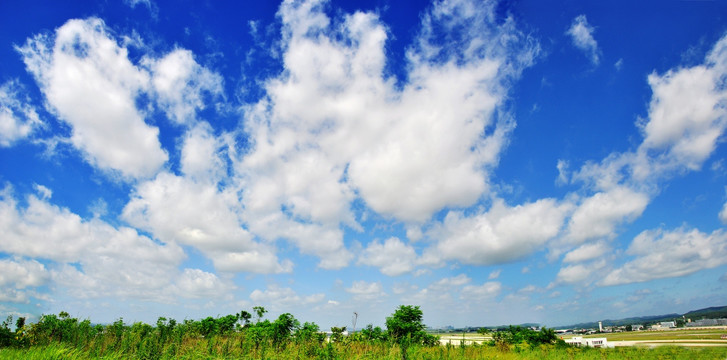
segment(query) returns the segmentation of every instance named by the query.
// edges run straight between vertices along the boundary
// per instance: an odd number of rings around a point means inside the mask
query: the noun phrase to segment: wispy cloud
[[[578,15],[573,21],[566,33],[571,37],[574,46],[575,46],[584,52],[594,66],[600,65],[600,54],[601,52],[596,41],[593,36],[596,29],[589,24],[585,15]]]

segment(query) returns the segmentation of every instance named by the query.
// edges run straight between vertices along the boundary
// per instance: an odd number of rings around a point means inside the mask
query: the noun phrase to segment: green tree
[[[438,342],[438,338],[425,332],[425,326],[423,323],[423,313],[419,306],[405,305],[401,305],[391,316],[386,318],[386,325],[389,338],[394,341],[402,345],[410,343],[416,343],[426,345],[434,345]]]
[[[390,337],[396,341],[406,338],[413,338],[425,329],[425,327],[422,321],[423,313],[418,306],[406,305],[401,305],[391,316],[386,318],[386,326]]]
[[[249,324],[252,317],[251,313],[248,312],[244,310],[242,310],[238,315],[239,319],[243,322],[243,327],[247,327]]]
[[[254,306],[253,309],[257,316],[257,322],[260,322],[265,313],[267,313],[267,311],[264,307],[260,306]]]
[[[346,330],[346,329],[345,325],[344,327],[331,327],[331,331],[332,333],[331,338],[331,342],[341,342],[343,339],[343,334]]]

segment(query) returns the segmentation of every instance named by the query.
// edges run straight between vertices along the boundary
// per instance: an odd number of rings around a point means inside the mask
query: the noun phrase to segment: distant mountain
[[[727,306],[723,306],[719,307],[711,307],[693,311],[684,314],[683,316],[689,319],[696,320],[707,318],[727,318]]]
[[[636,324],[641,324],[654,323],[664,321],[672,321],[683,316],[688,319],[695,320],[706,318],[727,318],[727,306],[722,306],[718,307],[712,307],[691,311],[684,314],[679,314],[675,313],[669,314],[649,316],[633,317],[615,320],[608,319],[604,320],[601,320],[603,326],[624,326]],[[555,328],[557,329],[568,329],[591,328],[598,328],[598,321],[581,323],[566,326],[561,326]]]

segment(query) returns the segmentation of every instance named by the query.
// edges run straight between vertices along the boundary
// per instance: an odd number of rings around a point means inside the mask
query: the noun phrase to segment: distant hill
[[[723,306],[719,307],[711,307],[693,311],[684,314],[685,317],[693,320],[697,320],[705,318],[727,318],[727,306]]]
[[[664,321],[671,321],[675,319],[684,317],[689,319],[696,320],[707,318],[727,318],[727,306],[722,306],[718,307],[712,307],[691,311],[684,314],[679,314],[675,313],[660,315],[635,317],[613,320],[609,319],[605,320],[601,320],[603,326],[624,326],[636,324],[641,324],[654,323]],[[561,326],[555,328],[557,329],[568,329],[591,328],[598,328],[598,321],[581,323],[566,326]]]

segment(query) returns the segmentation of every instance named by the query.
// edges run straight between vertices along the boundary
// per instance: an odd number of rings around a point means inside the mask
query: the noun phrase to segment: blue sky
[[[62,310],[95,321],[154,321],[160,315],[179,319],[223,315],[264,305],[273,317],[285,311],[323,326],[350,326],[353,311],[359,314],[358,325],[379,324],[400,304],[420,305],[428,326],[477,326],[535,322],[550,326],[605,319],[676,312],[723,304],[727,296],[727,161],[724,141],[727,124],[727,4],[715,1],[599,2],[386,1],[180,2],[131,0],[98,2],[2,2],[0,10],[0,314],[33,317]]]

